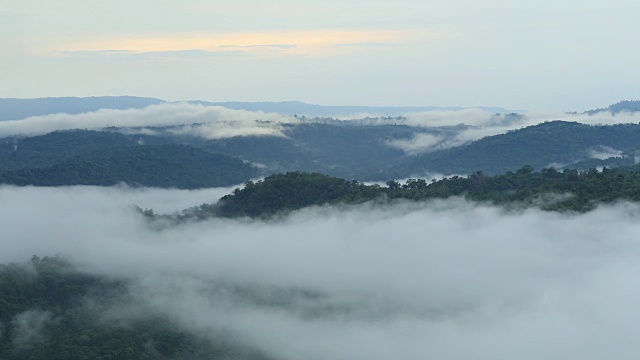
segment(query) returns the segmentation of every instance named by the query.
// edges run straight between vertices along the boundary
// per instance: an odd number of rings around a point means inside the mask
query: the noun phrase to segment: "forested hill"
[[[130,146],[117,150],[104,151],[92,154],[91,158],[68,161],[44,167],[18,169],[0,173],[0,183],[23,185],[52,186],[73,185],[91,185],[110,186],[123,182],[133,186],[140,186],[187,189],[224,186],[240,183],[258,175],[257,169],[236,158],[221,154],[213,154],[196,148],[180,145],[166,144],[164,145]]]
[[[107,131],[70,130],[52,132],[45,135],[23,138],[7,138],[0,140],[0,183],[20,185],[55,186],[70,185],[92,185],[109,186],[123,182],[135,186],[143,186],[185,188],[198,188],[234,185],[259,176],[259,170],[236,157],[223,154],[210,152],[190,146],[160,142],[156,145],[141,145],[139,137]]]
[[[486,137],[466,145],[421,155],[388,171],[386,179],[393,177],[400,178],[425,173],[465,174],[477,171],[481,171],[487,174],[497,174],[515,170],[525,165],[538,169],[553,166],[566,166],[570,168],[572,163],[590,158],[590,152],[605,147],[623,151],[637,149],[640,145],[640,124],[625,124],[601,126],[593,126],[572,122],[552,121],[498,135]]]
[[[269,176],[258,182],[247,182],[243,188],[223,197],[217,202],[187,209],[178,214],[162,216],[179,220],[214,217],[259,217],[266,218],[311,206],[326,205],[355,204],[370,201],[385,203],[397,199],[417,201],[462,196],[473,201],[487,201],[497,204],[516,207],[539,206],[545,210],[586,212],[599,205],[623,200],[630,201],[640,201],[640,168],[604,169],[601,173],[594,169],[588,171],[566,170],[560,172],[552,168],[535,172],[532,167],[526,166],[516,171],[500,175],[488,176],[478,172],[466,177],[456,176],[439,180],[409,179],[404,184],[391,180],[385,186],[364,184],[357,181],[350,181],[316,173],[301,173],[295,172]],[[152,209],[142,210],[147,216],[156,217]]]
[[[56,131],[44,135],[22,138],[8,138],[0,139],[0,172],[18,169],[44,167],[75,160],[89,160],[96,156],[139,145],[133,137],[113,132],[100,131],[72,130],[70,131]]]
[[[634,161],[633,151],[640,147],[640,124],[628,124],[595,126],[563,121],[552,121],[493,136],[489,136],[461,146],[414,155],[408,154],[388,144],[400,140],[406,141],[419,134],[426,134],[443,139],[454,140],[459,131],[467,131],[467,127],[430,128],[426,129],[400,125],[360,126],[338,126],[326,124],[309,124],[289,125],[282,128],[287,137],[237,137],[226,139],[209,140],[201,146],[208,151],[224,153],[264,165],[267,174],[294,171],[318,172],[338,177],[368,181],[381,181],[419,176],[429,173],[468,174],[481,170],[486,174],[499,174],[529,165],[538,170],[550,166],[572,168],[581,161],[583,169],[595,155],[611,151],[613,157],[626,152],[629,156],[623,163],[627,164]],[[620,162],[609,161],[605,163],[610,167]]]

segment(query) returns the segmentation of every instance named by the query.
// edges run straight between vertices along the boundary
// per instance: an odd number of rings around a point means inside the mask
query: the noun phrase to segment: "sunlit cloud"
[[[313,55],[311,56],[330,55],[346,48],[363,47],[377,47],[411,43],[419,41],[444,36],[440,33],[411,30],[372,30],[329,29],[325,30],[316,30],[288,31],[282,30],[204,33],[195,33],[165,36],[117,37],[65,41],[57,43],[53,49],[49,49],[48,53],[56,55],[97,54],[108,56],[112,55],[181,52],[205,52],[220,53],[241,51],[256,54]]]

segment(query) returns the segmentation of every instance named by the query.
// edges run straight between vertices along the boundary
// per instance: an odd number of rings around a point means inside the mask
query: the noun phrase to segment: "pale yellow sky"
[[[487,105],[521,109],[552,109],[579,110],[639,96],[640,82],[636,69],[640,54],[635,45],[640,34],[637,24],[640,8],[638,1],[620,0],[580,2],[575,0],[539,1],[453,0],[449,1],[417,0],[381,1],[344,0],[310,1],[264,1],[136,0],[86,1],[0,0],[0,97],[82,96],[97,95],[141,95],[173,100],[188,99],[258,101],[298,100],[323,104],[472,106]]]
[[[294,31],[282,30],[222,31],[206,33],[201,32],[172,34],[163,36],[133,36],[97,37],[89,39],[68,38],[41,44],[37,56],[50,56],[62,53],[78,52],[123,51],[137,53],[187,51],[194,50],[210,52],[227,52],[240,49],[253,53],[261,53],[264,49],[278,50],[286,55],[330,56],[342,47],[359,45],[364,46],[407,44],[443,37],[445,33],[439,33],[416,30],[319,29]]]

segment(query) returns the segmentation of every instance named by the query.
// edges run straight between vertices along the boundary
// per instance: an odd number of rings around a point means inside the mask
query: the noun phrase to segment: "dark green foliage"
[[[23,185],[54,186],[69,185],[95,185],[108,186],[123,182],[133,186],[170,187],[191,189],[196,188],[223,186],[240,183],[257,175],[256,169],[238,159],[220,154],[213,154],[192,147],[168,144],[164,145],[133,146],[95,153],[89,159],[69,161],[46,167],[14,170],[0,174],[0,183]]]
[[[247,182],[242,190],[238,189],[232,194],[220,199],[220,203],[215,212],[220,216],[229,217],[250,216],[248,217],[268,216],[309,206],[341,202],[362,201],[362,199],[370,199],[378,195],[376,186],[367,186],[356,181],[349,181],[317,173],[309,173],[289,172],[291,173],[272,175],[257,183]]]
[[[380,202],[398,199],[421,201],[456,196],[463,196],[472,201],[486,201],[501,205],[521,207],[538,206],[545,210],[588,212],[599,204],[605,204],[623,200],[640,202],[640,171],[639,167],[629,168],[580,171],[567,169],[560,172],[553,168],[547,168],[537,172],[530,166],[525,166],[515,172],[491,176],[478,172],[465,177],[456,176],[440,180],[408,179],[403,185],[396,181],[387,181],[387,188],[376,185],[365,185],[356,181],[349,181],[316,173],[301,173],[295,172],[269,176],[263,181],[245,183],[244,189],[238,189],[213,204],[205,204],[168,217],[180,220],[213,217],[268,217],[315,205],[334,204],[355,204],[374,200]],[[150,210],[141,211],[150,219],[158,217]]]
[[[118,133],[110,132],[79,130],[71,131],[58,131],[49,133],[45,135],[23,138],[6,138],[0,140],[0,172],[17,169],[43,167],[49,166],[67,161],[87,160],[93,157],[130,147],[138,146],[133,138]]]
[[[589,211],[599,204],[623,200],[634,201],[640,201],[640,171],[631,169],[604,169],[601,173],[593,169],[582,172],[567,169],[560,172],[552,168],[543,169],[538,172],[533,171],[533,167],[525,166],[517,171],[495,176],[487,176],[479,171],[467,177],[457,177],[436,181],[421,190],[416,190],[413,195],[404,188],[390,193],[390,197],[425,199],[436,197],[446,197],[456,195],[463,195],[471,200],[480,201],[489,201],[499,204],[518,204],[522,206],[540,206],[546,210],[552,210]]]
[[[66,261],[56,257],[34,258],[29,263],[0,265],[0,359],[193,359],[267,359],[258,352],[238,345],[221,338],[219,342],[210,342],[178,329],[160,314],[144,316],[129,320],[126,324],[108,321],[102,318],[102,310],[119,304],[126,298],[128,283],[123,280],[110,280],[102,277],[80,273]],[[26,321],[26,317],[32,317],[30,333],[26,338],[18,323]]]

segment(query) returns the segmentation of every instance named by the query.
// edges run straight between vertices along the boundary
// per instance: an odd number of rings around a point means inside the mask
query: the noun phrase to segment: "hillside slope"
[[[89,158],[69,161],[45,167],[13,170],[0,174],[0,183],[20,185],[52,186],[75,185],[88,185],[111,186],[122,182],[135,186],[142,186],[187,189],[226,186],[241,183],[258,175],[257,169],[237,159],[223,154],[214,154],[195,148],[181,145],[167,144],[129,147],[113,152],[98,152]]]
[[[25,168],[42,167],[54,165],[62,162],[75,160],[86,159],[96,156],[100,153],[110,152],[138,145],[133,137],[113,132],[78,130],[52,132],[45,135],[22,138],[8,138],[0,139],[0,172]]]
[[[572,122],[552,121],[498,135],[487,137],[462,146],[421,155],[414,159],[389,170],[387,178],[391,175],[395,177],[406,177],[425,173],[466,174],[479,171],[489,174],[495,174],[515,170],[525,165],[529,165],[536,169],[552,166],[561,167],[592,157],[592,151],[604,147],[622,151],[632,150],[640,146],[640,124],[625,124],[606,126],[593,126]]]

